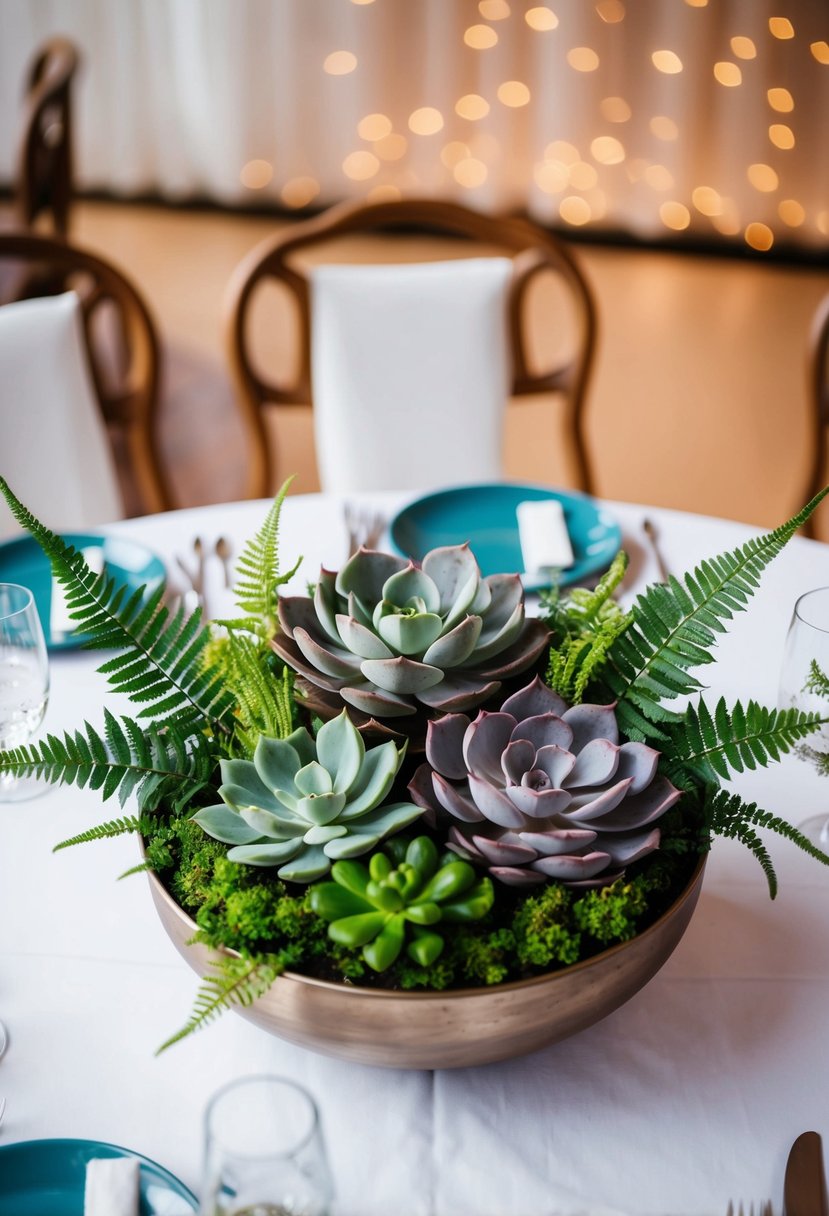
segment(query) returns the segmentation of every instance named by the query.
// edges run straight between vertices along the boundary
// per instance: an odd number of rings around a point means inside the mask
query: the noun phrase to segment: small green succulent
[[[363,957],[376,972],[384,971],[399,957],[409,927],[412,935],[406,950],[412,961],[427,967],[439,957],[445,942],[434,926],[442,921],[473,921],[482,918],[492,906],[494,895],[491,879],[478,879],[472,866],[465,862],[447,859],[440,863],[437,849],[430,837],[419,836],[409,844],[401,858],[401,849],[391,849],[396,866],[385,852],[374,853],[367,866],[355,861],[337,861],[331,872],[334,881],[315,885],[310,892],[311,907],[320,917],[331,922],[328,931],[333,941],[352,947],[363,947]]]
[[[220,762],[223,785],[218,789],[224,803],[201,809],[191,817],[213,838],[233,846],[226,855],[232,861],[267,867],[279,865],[278,876],[284,880],[307,883],[326,875],[334,860],[358,856],[369,851],[387,836],[407,826],[422,814],[422,809],[409,802],[384,803],[405,754],[405,745],[399,747],[391,740],[369,750],[345,711],[321,727],[315,740],[304,727],[281,739],[260,736],[252,760],[224,759]]]

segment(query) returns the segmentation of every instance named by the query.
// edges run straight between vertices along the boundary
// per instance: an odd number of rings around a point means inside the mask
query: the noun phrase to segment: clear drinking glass
[[[208,1105],[205,1118],[205,1169],[200,1216],[327,1216],[332,1196],[332,1186],[317,1108],[311,1096],[299,1085],[278,1076],[252,1076],[232,1082],[216,1093]]]
[[[49,689],[48,657],[42,628],[31,591],[17,584],[0,583],[0,752],[26,744],[41,724],[47,704]],[[35,779],[0,775],[0,802],[18,801],[38,795],[49,787]]]
[[[805,592],[796,601],[786,640],[782,665],[778,701],[779,708],[795,708],[829,717],[829,699],[807,687],[812,665],[815,661],[823,673],[829,676],[829,586]],[[829,816],[822,814],[811,817],[797,826],[811,840],[824,850],[829,849]],[[808,737],[805,742],[807,747],[820,752],[829,753],[829,724]]]

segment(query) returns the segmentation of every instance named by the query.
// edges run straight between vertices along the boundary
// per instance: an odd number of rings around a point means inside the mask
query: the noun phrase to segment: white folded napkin
[[[85,1179],[84,1216],[139,1216],[139,1161],[134,1158],[124,1158],[91,1159],[87,1162]]]
[[[523,501],[517,505],[516,511],[524,570],[526,574],[536,575],[551,569],[565,569],[572,565],[575,559],[565,520],[561,502],[555,499]]]
[[[76,622],[70,617],[65,589],[57,579],[53,577],[52,581],[49,628],[50,635],[53,642],[60,642],[64,640],[66,635],[76,629]],[[99,545],[83,548],[82,554],[86,563],[95,574],[100,574],[104,567],[103,547]]]

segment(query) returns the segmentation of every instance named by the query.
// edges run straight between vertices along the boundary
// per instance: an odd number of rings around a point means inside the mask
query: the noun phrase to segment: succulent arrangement
[[[578,961],[641,931],[674,901],[716,834],[738,838],[756,855],[774,896],[777,877],[759,829],[777,831],[827,865],[829,858],[791,826],[722,786],[734,772],[775,761],[825,723],[818,715],[737,702],[709,707],[693,670],[712,661],[716,637],[748,602],[763,570],[814,510],[823,494],[781,527],[641,595],[626,613],[614,601],[627,561],[621,554],[596,588],[545,597],[539,618],[526,616],[519,578],[512,573],[483,578],[468,545],[436,548],[419,563],[363,548],[336,573],[322,569],[309,596],[285,596],[277,546],[282,490],[238,564],[238,617],[210,627],[164,605],[161,591],[128,597],[86,566],[83,556],[36,520],[0,477],[0,490],[20,523],[41,543],[88,645],[118,651],[99,670],[136,705],[135,718],[104,711],[103,731],[90,726],[0,754],[0,773],[87,785],[121,801],[121,815],[61,843],[58,848],[131,832],[142,837],[145,859],[133,871],[153,870],[197,925],[197,939],[215,950],[216,972],[203,983],[191,1018],[170,1043],[209,1021],[224,1008],[254,1000],[287,968],[348,983],[434,989],[515,981]]]

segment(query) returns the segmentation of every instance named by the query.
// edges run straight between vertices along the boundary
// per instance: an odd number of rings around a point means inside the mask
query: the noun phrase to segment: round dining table
[[[334,1216],[547,1216],[552,1213],[721,1214],[730,1201],[780,1206],[787,1150],[805,1129],[829,1132],[829,871],[783,838],[764,832],[780,881],[774,903],[758,862],[738,842],[716,839],[691,925],[668,962],[646,987],[603,1022],[534,1054],[483,1067],[429,1072],[374,1068],[324,1056],[275,1038],[231,1012],[160,1055],[155,1049],[188,1019],[199,981],[167,937],[153,908],[145,875],[117,878],[139,861],[138,844],[130,835],[53,852],[54,844],[121,813],[93,791],[55,786],[34,800],[0,806],[0,1015],[9,1032],[8,1048],[0,1063],[0,1097],[7,1099],[0,1143],[75,1136],[124,1146],[159,1162],[198,1194],[201,1182],[204,1109],[213,1092],[236,1077],[275,1073],[305,1084],[319,1105],[335,1189]],[[829,582],[829,546],[796,537],[766,571],[759,591],[718,645],[717,661],[700,672],[709,705],[720,695],[774,705],[786,630],[798,594]],[[104,530],[145,543],[182,587],[180,562],[195,568],[194,538],[201,537],[210,612],[219,617],[232,605],[214,543],[224,536],[235,557],[261,524],[269,503],[253,501],[189,509],[113,524]],[[666,564],[675,575],[758,534],[746,524],[623,503],[605,503],[619,522],[630,561],[622,598],[629,603],[659,572],[642,527],[646,516],[655,523]],[[322,565],[337,570],[347,554],[342,499],[321,494],[287,497],[281,514],[280,553],[284,570],[302,553],[304,561],[287,589],[302,592]],[[104,705],[127,710],[97,671],[102,654],[69,648],[51,655],[51,691],[43,733],[102,723]],[[795,823],[829,807],[829,780],[792,754],[780,763],[740,775],[732,786],[744,797]],[[402,496],[373,494],[364,500],[389,515]]]

